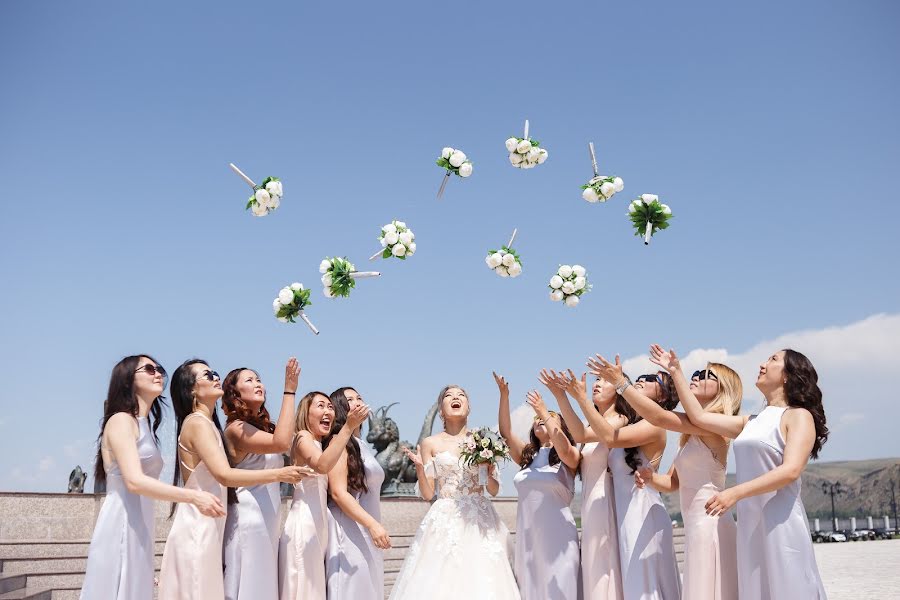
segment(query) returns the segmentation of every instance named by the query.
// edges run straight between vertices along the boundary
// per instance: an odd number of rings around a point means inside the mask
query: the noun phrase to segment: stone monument
[[[439,402],[435,402],[426,415],[418,438],[415,444],[400,440],[399,429],[395,421],[386,415],[394,403],[377,409],[374,414],[369,416],[369,429],[366,439],[375,449],[377,459],[385,474],[385,479],[381,489],[381,495],[386,497],[415,496],[417,478],[414,465],[401,449],[405,446],[413,450],[425,438],[431,435],[434,421],[439,409]]]

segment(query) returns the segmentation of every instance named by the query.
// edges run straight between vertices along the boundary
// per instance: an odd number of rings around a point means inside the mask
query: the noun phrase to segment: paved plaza
[[[815,544],[816,558],[829,600],[861,599],[874,600],[900,599],[900,539],[875,541]]]

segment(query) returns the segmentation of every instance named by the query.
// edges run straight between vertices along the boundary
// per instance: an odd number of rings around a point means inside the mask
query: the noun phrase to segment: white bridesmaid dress
[[[681,598],[681,583],[675,556],[672,524],[658,491],[647,486],[638,489],[634,482],[634,474],[625,461],[625,448],[613,448],[609,455],[609,467],[612,474],[618,530],[619,549],[624,600],[676,600]],[[639,451],[639,456],[644,466],[651,462]]]
[[[776,491],[739,500],[737,504],[737,554],[739,597],[766,600],[793,598],[808,600],[825,599],[826,595],[817,567],[806,514],[800,495],[801,482],[799,478],[790,484]],[[761,476],[782,464],[785,445],[780,429],[781,420],[786,408],[769,406],[757,415],[752,416],[734,443],[737,483],[741,484]]]
[[[623,600],[621,574],[618,547],[618,539],[612,476],[608,471],[609,448],[603,442],[586,443],[582,449],[581,473],[583,480],[581,517],[582,521],[581,564],[584,598],[592,600]]]
[[[280,490],[280,484],[276,482],[236,488],[238,503],[229,506],[225,529],[224,550],[224,583],[226,600],[276,600],[278,596],[278,566]],[[282,454],[249,454],[234,467],[245,470],[277,469],[283,466]]]
[[[154,549],[155,543],[154,500],[128,491],[124,482],[118,463],[113,459],[105,468],[107,479],[107,492],[96,523],[88,552],[86,572],[80,596],[82,600],[152,600],[154,592]],[[138,418],[139,436],[136,442],[142,470],[145,475],[158,479],[163,467],[163,458],[153,438],[148,417]]]
[[[327,596],[329,600],[384,600],[384,580],[383,551],[375,546],[367,529],[345,514],[333,501],[329,506],[329,530],[326,562]],[[377,521],[381,521],[380,500],[380,490],[385,477],[384,471],[366,443],[357,437],[364,468],[367,492],[357,493],[356,497],[362,508]]]
[[[553,465],[549,464],[550,448],[540,448],[529,466],[519,471],[513,479],[518,495],[515,555],[515,571],[522,600],[578,600],[582,599],[578,532],[570,506],[574,496],[574,476],[562,462]]]

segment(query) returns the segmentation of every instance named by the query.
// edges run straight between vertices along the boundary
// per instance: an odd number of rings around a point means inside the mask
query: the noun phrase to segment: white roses
[[[395,220],[381,227],[381,235],[377,238],[384,249],[370,258],[374,259],[380,256],[386,259],[392,256],[404,260],[415,253],[416,247],[415,238],[415,234],[406,226],[405,222]]]
[[[509,153],[509,160],[513,167],[524,169],[529,169],[545,162],[548,156],[548,152],[544,149],[539,147],[539,142],[524,138],[511,137],[506,140],[505,145]]]
[[[294,323],[297,317],[301,318],[316,336],[319,332],[305,314],[304,308],[310,305],[310,290],[304,288],[301,283],[296,282],[279,290],[277,297],[273,301],[273,309],[275,317],[279,322],[288,323]]]
[[[522,266],[521,259],[515,251],[507,246],[502,246],[500,250],[489,250],[485,259],[487,266],[495,272],[499,277],[518,277],[522,272]]]
[[[561,265],[556,273],[551,278],[549,282],[550,294],[551,301],[563,301],[567,306],[572,307],[577,306],[580,300],[580,296],[589,291],[591,286],[587,284],[586,273],[586,269],[580,265]]]
[[[636,236],[643,236],[645,245],[649,244],[651,236],[661,230],[668,228],[669,221],[672,217],[672,212],[669,206],[659,202],[658,196],[654,194],[643,194],[629,204],[628,215],[634,228]]]
[[[260,186],[255,187],[254,193],[247,202],[246,208],[251,210],[252,214],[259,217],[265,216],[279,207],[283,191],[282,183],[278,178],[272,177],[267,177]]]
[[[610,199],[616,193],[624,190],[624,181],[619,177],[601,175],[592,178],[588,183],[582,186],[582,198],[591,203],[605,202]]]
[[[474,167],[463,151],[449,147],[445,147],[442,151],[441,156],[437,159],[436,164],[447,171],[446,175],[442,181],[437,197],[441,199],[447,182],[451,174],[455,174],[460,177],[465,178],[471,176]]]

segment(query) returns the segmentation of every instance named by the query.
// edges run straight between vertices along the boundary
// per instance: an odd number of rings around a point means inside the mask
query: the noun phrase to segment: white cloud
[[[46,472],[50,470],[55,467],[55,459],[51,456],[45,456],[39,461],[38,466],[38,470],[42,472]]]

